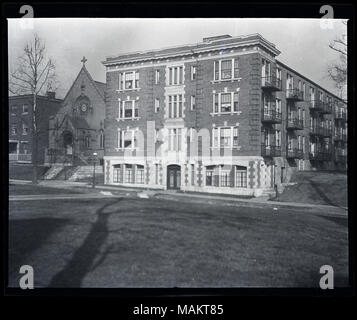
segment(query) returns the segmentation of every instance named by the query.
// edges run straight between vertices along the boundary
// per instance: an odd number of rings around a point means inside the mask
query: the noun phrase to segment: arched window
[[[86,148],[90,148],[90,136],[86,136],[85,139],[85,144]]]

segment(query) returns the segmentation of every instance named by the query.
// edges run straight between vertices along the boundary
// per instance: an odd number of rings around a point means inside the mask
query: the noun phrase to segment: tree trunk
[[[35,92],[33,95],[32,121],[32,156],[33,172],[33,176],[32,183],[34,184],[38,184],[37,173],[37,146],[38,148],[37,133],[36,111],[37,103],[37,95]]]

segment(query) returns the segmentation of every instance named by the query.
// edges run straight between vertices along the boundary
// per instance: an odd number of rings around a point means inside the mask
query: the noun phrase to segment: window
[[[305,100],[306,96],[306,85],[304,81],[302,87],[303,96],[303,100]]]
[[[132,178],[133,176],[133,172],[132,165],[126,164],[125,167],[125,183],[131,183],[133,182]]]
[[[119,149],[132,149],[137,148],[137,143],[135,135],[135,130],[131,129],[132,130],[128,130],[118,129],[118,133],[117,137],[118,139],[118,144],[117,144]]]
[[[238,59],[231,59],[227,60],[220,60],[214,61],[214,80],[217,81],[226,80],[237,79],[239,75],[239,68]]]
[[[114,165],[113,168],[113,183],[122,183],[122,175],[121,166],[119,165]]]
[[[15,116],[17,113],[17,107],[18,106],[14,105],[12,106],[11,107],[11,115]]]
[[[247,186],[247,171],[246,167],[236,166],[236,173],[235,182],[235,186],[239,188],[246,188]]]
[[[17,128],[16,124],[13,124],[11,127],[11,134],[13,135],[17,135]]]
[[[195,110],[196,102],[195,96],[193,94],[191,97],[191,111]]]
[[[277,113],[281,113],[281,100],[280,99],[276,99],[276,111]]]
[[[305,145],[306,141],[305,140],[305,136],[303,136],[302,139],[302,150],[304,154],[305,152]]]
[[[139,184],[144,184],[144,166],[142,165],[137,165],[136,176],[136,183]]]
[[[197,67],[195,66],[191,66],[191,80],[195,80],[196,79],[196,75]]]
[[[100,148],[103,149],[104,147],[104,135],[103,131],[101,131],[99,136],[100,144]]]
[[[178,85],[183,84],[183,66],[179,66],[177,67],[170,67],[169,70],[169,85]]]
[[[287,91],[291,91],[289,90],[293,89],[293,77],[289,74],[287,74],[287,81],[286,88],[287,86]]]
[[[168,98],[168,114],[169,118],[182,118],[183,116],[183,112],[182,95],[180,94],[176,95],[169,95]]]
[[[22,133],[23,135],[27,135],[29,131],[29,130],[28,126],[24,123],[22,125]]]
[[[90,136],[86,136],[85,139],[85,147],[88,148],[90,147]]]
[[[155,70],[155,84],[159,84],[160,80],[160,70]]]
[[[271,75],[271,66],[270,62],[264,59],[262,59],[262,77],[264,78],[268,81],[270,81],[270,79],[269,79]]]
[[[226,170],[221,170],[220,178],[221,186],[222,187],[229,187],[231,186],[230,171]]]
[[[119,90],[129,90],[138,89],[139,87],[139,72],[135,71],[130,71],[132,72],[123,72],[119,74]]]
[[[302,118],[303,126],[305,126],[306,114],[305,109],[303,109],[302,112]]]
[[[225,113],[238,112],[239,110],[239,92],[232,92],[228,93],[217,93],[213,94],[213,113]]]
[[[155,101],[155,113],[159,112],[160,108],[160,102],[158,98],[156,98]]]
[[[207,167],[206,172],[206,186],[212,186],[216,185],[214,183],[214,167]]]
[[[280,130],[276,130],[275,133],[275,142],[277,147],[280,147],[281,145],[281,132]]]
[[[24,114],[28,114],[29,110],[29,106],[26,104],[23,105],[23,109],[22,113]]]
[[[293,148],[293,141],[292,137],[288,135],[288,150],[292,150]]]
[[[302,91],[302,84],[301,80],[298,80],[298,87],[299,91]]]
[[[119,111],[118,115],[119,115],[118,119],[131,119],[138,118],[139,114],[138,113],[139,109],[138,108],[138,100],[127,100],[125,101],[119,101]]]
[[[182,129],[180,128],[172,128],[174,129],[169,129],[169,143],[168,150],[171,151],[181,151],[182,147]]]
[[[324,95],[322,91],[320,91],[319,94],[319,101],[324,101]]]
[[[238,146],[238,128],[236,127],[219,127],[217,128],[213,128],[212,133],[212,141],[213,145],[211,145],[215,148],[237,148]]]
[[[279,80],[283,79],[282,78],[282,72],[280,68],[277,68],[276,71],[276,78]]]

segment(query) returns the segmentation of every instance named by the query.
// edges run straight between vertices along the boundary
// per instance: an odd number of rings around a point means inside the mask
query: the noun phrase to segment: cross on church
[[[84,67],[87,60],[84,55],[83,58],[81,61],[83,64]]]

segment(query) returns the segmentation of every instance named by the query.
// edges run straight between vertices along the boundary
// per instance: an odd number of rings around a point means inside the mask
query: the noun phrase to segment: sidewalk
[[[348,209],[344,208],[326,205],[291,202],[270,201],[268,197],[246,198],[239,198],[232,196],[222,196],[203,193],[201,194],[186,192],[176,192],[164,190],[160,190],[137,188],[132,188],[116,186],[98,185],[95,189],[100,190],[127,192],[134,192],[137,194],[146,194],[150,197],[175,200],[178,198],[202,199],[224,201],[239,203],[261,207],[262,206],[267,206],[275,208],[308,209],[312,209],[320,211],[324,213],[326,212],[337,213],[340,215],[347,217]],[[58,188],[92,188],[92,184],[85,182],[77,182],[57,180],[39,180],[39,186],[42,186]],[[16,184],[31,184],[31,181],[10,179],[9,182]]]

